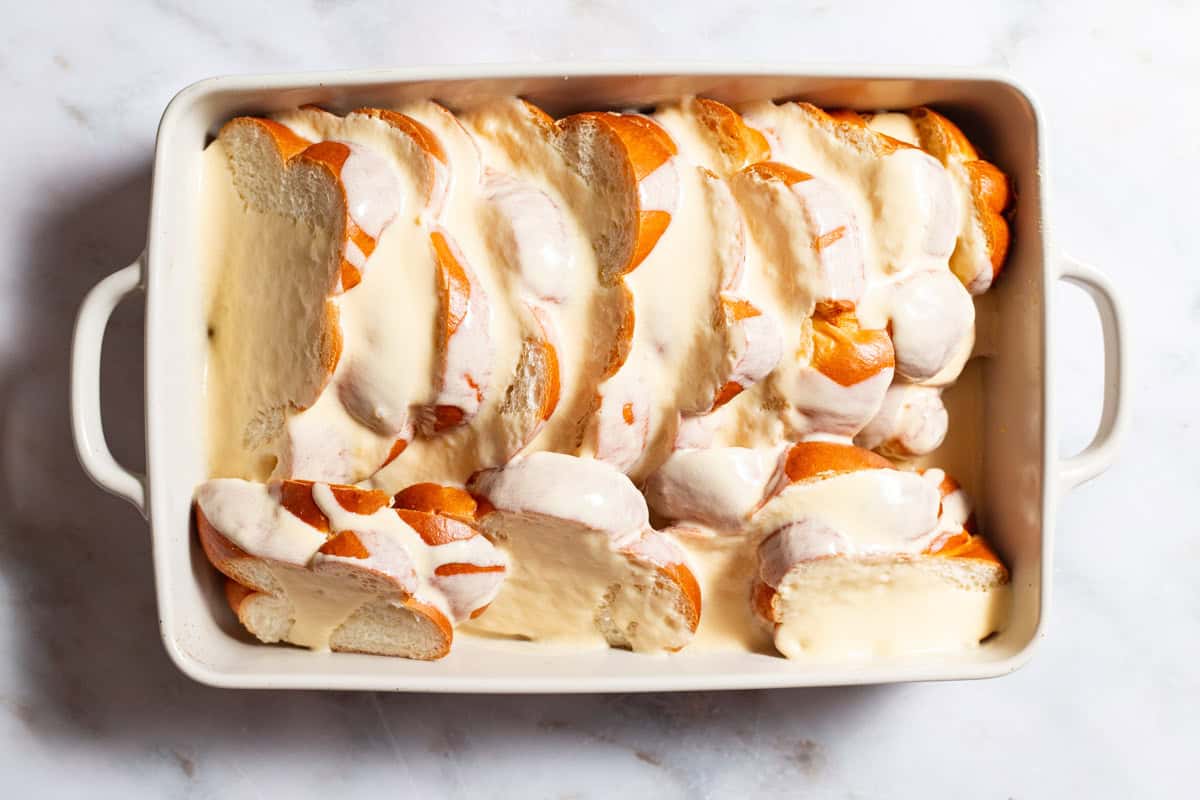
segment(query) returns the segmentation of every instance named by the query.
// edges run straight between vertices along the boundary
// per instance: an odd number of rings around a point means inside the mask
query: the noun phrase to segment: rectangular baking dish
[[[1057,255],[1049,241],[1042,120],[1032,97],[1008,78],[972,72],[778,67],[551,65],[369,70],[292,75],[213,78],[187,87],[168,104],[158,131],[148,245],[141,258],[98,284],[84,301],[76,326],[72,370],[72,414],[79,459],[98,485],[132,502],[150,521],[161,631],[168,653],[182,671],[202,683],[229,687],[533,693],[763,688],[991,677],[1013,672],[1027,661],[1041,632],[1049,598],[1055,508],[1063,492],[1100,473],[1111,463],[1124,422],[1121,317],[1116,295],[1100,272]],[[577,110],[645,106],[686,94],[702,94],[730,103],[763,97],[807,99],[821,106],[870,110],[932,104],[950,115],[1013,180],[1018,202],[1007,270],[980,310],[980,327],[1002,332],[1002,344],[983,361],[982,470],[972,489],[982,512],[981,525],[1012,570],[1013,606],[1009,627],[974,651],[952,655],[926,655],[853,666],[807,665],[764,655],[687,652],[661,658],[620,651],[570,652],[521,643],[460,639],[446,660],[428,663],[350,654],[324,654],[256,643],[243,633],[225,606],[220,584],[191,533],[190,507],[194,486],[206,477],[202,381],[205,364],[204,288],[195,262],[201,151],[225,120],[239,114],[263,114],[311,102],[339,110],[432,97],[450,105],[489,94],[520,94],[557,116]],[[1050,392],[1053,282],[1062,278],[1086,288],[1100,312],[1106,353],[1106,386],[1101,423],[1093,443],[1071,459],[1058,458]],[[146,476],[136,475],[116,464],[105,443],[99,405],[100,352],[105,325],[120,298],[140,288],[146,292]]]

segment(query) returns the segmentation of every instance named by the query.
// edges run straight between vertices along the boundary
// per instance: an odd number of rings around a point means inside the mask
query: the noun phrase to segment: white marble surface
[[[615,3],[585,0],[526,11],[521,3],[423,3],[406,10],[321,0],[257,9],[248,1],[68,3],[39,0],[8,5],[0,29],[0,95],[7,114],[0,136],[0,396],[0,794],[13,797],[258,796],[411,792],[427,797],[724,797],[756,791],[824,797],[947,797],[1180,796],[1196,791],[1189,774],[1200,733],[1200,524],[1192,507],[1200,489],[1198,405],[1200,390],[1200,251],[1194,187],[1200,171],[1200,5],[1188,0],[1113,2],[919,3]],[[170,665],[158,640],[146,527],[131,508],[91,487],[75,462],[66,415],[66,350],[74,311],[88,286],[137,255],[144,237],[154,126],[171,94],[197,78],[220,73],[428,63],[635,58],[983,65],[1009,69],[1039,95],[1048,114],[1055,235],[1062,246],[1107,270],[1123,291],[1132,325],[1133,423],[1120,463],[1108,473],[1062,504],[1049,635],[1030,665],[1011,677],[986,682],[802,691],[520,699],[220,691],[193,684]],[[1084,444],[1097,417],[1101,365],[1097,319],[1080,292],[1063,287],[1056,382],[1064,453]],[[121,459],[140,464],[140,303],[130,302],[110,329],[104,386],[110,436]]]

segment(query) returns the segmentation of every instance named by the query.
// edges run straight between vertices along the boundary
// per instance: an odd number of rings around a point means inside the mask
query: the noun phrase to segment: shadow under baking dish
[[[1041,153],[1037,115],[1029,96],[1007,81],[969,75],[908,76],[886,73],[848,77],[820,70],[791,75],[743,67],[682,73],[660,68],[568,70],[551,65],[535,70],[473,68],[425,73],[385,70],[282,77],[213,79],[187,88],[170,103],[159,130],[147,265],[147,451],[157,590],[164,643],[179,668],[199,681],[222,686],[484,692],[644,691],[801,686],[985,677],[1012,672],[1028,659],[1043,618],[1054,499],[1047,485],[1048,447],[1046,344],[1048,266],[1042,208]],[[978,308],[979,347],[988,356],[976,362],[949,402],[967,407],[966,392],[978,393],[976,412],[952,408],[952,437],[961,445],[946,461],[975,497],[980,525],[1012,571],[1012,606],[1008,628],[971,651],[852,663],[803,663],[754,653],[684,651],[666,657],[611,650],[577,651],[529,643],[458,637],[448,658],[429,663],[351,654],[324,654],[256,643],[243,633],[226,607],[217,574],[207,563],[192,532],[190,503],[194,486],[206,477],[203,394],[205,333],[201,272],[195,262],[201,151],[222,122],[237,114],[262,114],[312,102],[337,110],[432,97],[452,106],[488,94],[521,94],[556,116],[582,109],[643,107],[686,94],[703,94],[732,104],[762,97],[802,98],[827,107],[846,106],[866,110],[932,104],[952,117],[1013,180],[1018,207],[1006,273]],[[963,424],[974,415],[973,432]]]

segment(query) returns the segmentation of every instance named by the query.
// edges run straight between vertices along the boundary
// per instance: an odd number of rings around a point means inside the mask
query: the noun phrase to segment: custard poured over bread
[[[973,645],[1003,625],[1007,572],[976,530],[964,491],[939,470],[909,465],[942,445],[950,422],[942,398],[972,354],[976,296],[992,285],[1007,254],[1008,183],[948,119],[929,109],[869,115],[766,100],[737,107],[690,96],[646,112],[587,110],[557,120],[522,98],[492,98],[452,110],[430,100],[337,113],[311,106],[229,122],[205,155],[211,353],[208,383],[212,477],[197,490],[197,523],[205,553],[228,578],[227,600],[245,627],[262,641],[430,659],[448,654],[456,634],[666,652],[692,647],[775,650],[793,658],[866,658]]]

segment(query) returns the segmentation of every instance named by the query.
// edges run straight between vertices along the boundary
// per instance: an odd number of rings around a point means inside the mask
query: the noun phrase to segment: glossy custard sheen
[[[978,482],[983,373],[970,360],[975,343],[974,299],[951,270],[951,256],[987,260],[966,173],[921,149],[918,127],[907,113],[883,113],[855,123],[798,103],[753,102],[734,110],[690,97],[643,115],[603,118],[577,136],[517,98],[498,98],[451,110],[429,100],[338,115],[307,107],[278,114],[269,128],[280,150],[256,166],[234,157],[224,133],[203,153],[203,267],[208,277],[209,357],[206,378],[211,477],[242,480],[197,492],[214,527],[249,554],[265,559],[292,602],[291,643],[327,650],[331,633],[373,594],[329,589],[312,569],[326,537],[279,506],[269,487],[286,478],[317,481],[312,495],[334,531],[356,531],[411,565],[404,591],[462,626],[459,635],[504,636],[583,647],[606,645],[596,609],[625,621],[633,650],[660,651],[683,636],[671,596],[645,590],[665,574],[615,545],[605,526],[640,535],[652,526],[682,548],[704,602],[690,650],[740,650],[820,660],[856,660],[971,648],[1006,625],[1008,581],[959,580],[956,557],[933,558],[945,541],[974,531],[967,495],[936,466],[947,467],[969,492]],[[360,516],[338,505],[328,484],[353,484],[394,494],[418,481],[457,486],[541,451],[606,462],[585,485],[559,485],[552,465],[540,480],[539,509],[519,538],[483,527],[501,555],[482,556],[483,537],[431,548],[388,507]],[[501,558],[508,570],[488,609],[467,607],[468,584],[432,581],[440,564]],[[286,203],[246,189],[250,169],[275,170],[294,196]],[[521,492],[479,501],[520,517]],[[616,494],[629,521],[608,519]],[[802,456],[820,462],[808,472],[788,466]],[[795,443],[829,445],[800,456]],[[605,124],[633,139],[605,138]],[[888,458],[850,447],[856,441]]]

